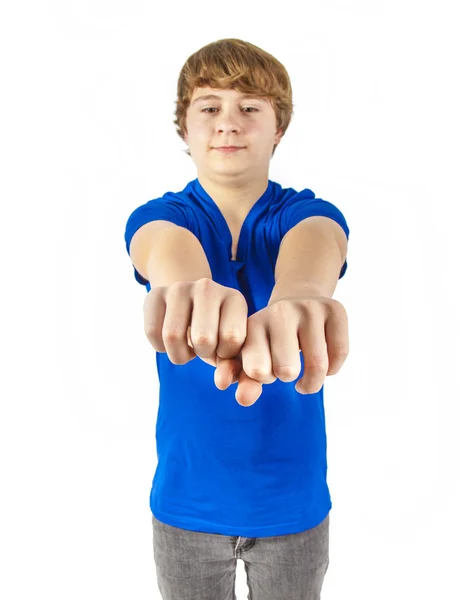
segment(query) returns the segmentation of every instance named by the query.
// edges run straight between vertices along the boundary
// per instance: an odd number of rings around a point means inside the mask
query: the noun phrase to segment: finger
[[[221,390],[226,390],[227,388],[238,380],[239,373],[241,369],[241,361],[236,358],[228,359],[223,359],[217,356],[217,367],[214,374],[214,381],[217,388]]]
[[[245,342],[247,334],[247,322],[248,308],[247,303],[243,295],[239,291],[236,295],[231,294],[226,296],[220,308],[219,333],[219,340],[217,350],[219,357],[226,359],[238,356]]]
[[[247,323],[248,330],[246,340],[241,352],[242,354],[242,368],[248,377],[261,383],[273,383],[276,379],[272,372],[272,363],[270,349],[270,343],[268,333],[264,326],[255,320],[248,320]]]
[[[293,306],[286,303],[279,302],[273,305],[273,317],[269,325],[270,348],[273,374],[279,379],[284,382],[290,382],[295,380],[299,376],[301,369],[298,335],[299,321],[298,313]]]
[[[325,331],[329,364],[327,375],[331,375],[335,374],[339,371],[346,359],[349,353],[349,342],[348,319],[345,308],[336,300],[332,305],[326,320]]]
[[[208,279],[199,279],[191,288],[193,306],[192,311],[190,327],[190,332],[191,342],[197,356],[204,358],[209,358],[216,359],[216,350],[218,342],[219,319],[221,302],[221,298],[217,291],[213,281]]]
[[[243,406],[250,406],[257,401],[262,393],[262,384],[248,376],[242,368],[238,378],[238,386],[235,394],[235,398],[238,403]]]
[[[231,359],[220,359],[218,356],[218,367],[215,372],[215,381],[216,385],[219,389],[224,390],[234,383],[239,383],[235,394],[235,398],[240,405],[245,406],[250,406],[256,402],[262,393],[262,385],[248,376],[242,369],[241,353],[237,358]]]
[[[165,300],[166,304],[166,309],[162,331],[162,337],[165,348],[169,358],[173,364],[181,365],[186,363],[196,356],[194,350],[188,346],[187,339],[187,329],[189,325],[191,310],[192,312],[192,302],[189,291],[189,287],[187,282],[176,282],[167,288]]]
[[[146,295],[143,306],[144,328],[145,333],[152,347],[158,352],[166,352],[162,336],[162,332],[166,309],[166,303],[160,288],[154,288]]]
[[[245,406],[250,406],[256,402],[262,393],[262,385],[248,376],[242,369],[241,353],[237,358],[231,359],[222,359],[218,358],[219,366],[215,373],[215,383],[218,388],[224,390],[234,383],[238,383],[237,389],[235,393],[235,398],[240,405]],[[223,364],[227,370],[225,376]],[[219,369],[222,371],[218,374]],[[220,384],[222,381],[222,387]]]
[[[298,331],[298,339],[304,362],[304,373],[301,379],[297,382],[295,387],[298,392],[304,394],[310,394],[318,392],[321,388],[324,382],[328,368],[328,360],[327,347],[325,337],[325,314],[319,304],[304,312]]]

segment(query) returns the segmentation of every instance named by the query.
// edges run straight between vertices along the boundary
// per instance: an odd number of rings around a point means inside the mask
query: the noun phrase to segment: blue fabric
[[[303,375],[304,366],[301,352],[301,373],[295,381],[287,383],[278,380],[263,386],[261,396],[252,406],[243,407],[235,400],[236,382],[223,392],[214,385],[214,368],[197,357],[184,365],[174,365],[165,353],[156,352],[156,362],[160,386],[156,433],[158,463],[151,487],[150,506],[153,515],[166,524],[194,531],[249,537],[266,537],[300,532],[320,524],[328,514],[332,506],[327,481],[327,441],[322,387],[318,393],[303,395],[295,391],[295,384]],[[190,230],[200,240],[210,265],[213,280],[222,285],[240,290],[248,303],[248,317],[266,307],[275,284],[274,271],[281,241],[287,232],[305,218],[318,215],[329,217],[341,225],[348,238],[349,230],[344,216],[335,205],[319,198],[308,188],[298,192],[270,180],[266,190],[249,212],[241,229],[235,262],[231,260],[231,233],[220,210],[196,178],[180,192],[169,192],[136,208],[126,223],[125,239],[128,255],[132,236],[143,224],[155,220],[167,220]],[[150,291],[150,285],[133,266],[135,279]],[[348,263],[344,261],[339,279],[345,274]]]

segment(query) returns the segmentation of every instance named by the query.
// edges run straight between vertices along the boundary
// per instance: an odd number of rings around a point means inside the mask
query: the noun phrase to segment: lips
[[[243,147],[231,146],[223,146],[219,147],[213,148],[217,151],[221,153],[235,153],[243,149]]]
[[[244,148],[240,147],[220,147],[215,149],[222,154],[237,154],[235,153]]]

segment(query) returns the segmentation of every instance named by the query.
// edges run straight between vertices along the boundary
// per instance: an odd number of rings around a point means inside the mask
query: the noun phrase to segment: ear
[[[284,133],[282,129],[281,128],[276,132],[275,139],[274,143],[279,144]]]

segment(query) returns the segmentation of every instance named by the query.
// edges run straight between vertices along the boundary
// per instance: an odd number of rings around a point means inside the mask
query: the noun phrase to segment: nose
[[[241,127],[239,117],[234,111],[226,111],[222,110],[219,116],[216,120],[216,127],[218,132],[224,132],[222,133],[231,132],[237,132],[241,130]]]
[[[218,131],[221,132],[238,132],[239,130],[240,129],[236,126],[230,125],[222,125],[218,127]]]

